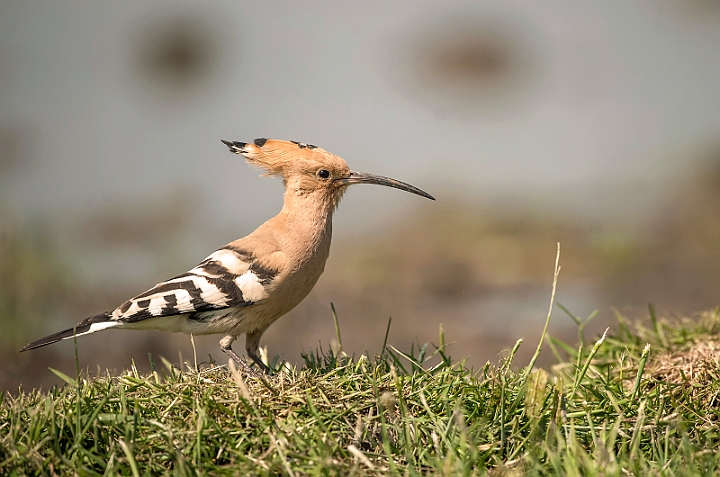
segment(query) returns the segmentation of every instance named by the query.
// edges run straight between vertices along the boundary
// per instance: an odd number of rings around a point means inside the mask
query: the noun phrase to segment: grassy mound
[[[263,380],[242,376],[224,366],[207,365],[182,371],[165,362],[166,372],[140,376],[135,369],[122,376],[64,378],[68,384],[45,393],[37,391],[2,396],[0,407],[0,475],[199,475],[379,475],[383,474],[500,475],[717,475],[720,471],[720,399],[720,346],[718,311],[671,323],[653,318],[649,326],[629,326],[621,316],[618,330],[593,343],[582,343],[576,348],[548,337],[547,342],[559,361],[551,370],[520,368],[512,361],[520,341],[504,361],[473,371],[449,359],[443,341],[430,353],[428,345],[405,354],[390,348],[373,359],[348,357],[341,353],[317,351],[308,355],[303,370],[283,368],[276,376]]]

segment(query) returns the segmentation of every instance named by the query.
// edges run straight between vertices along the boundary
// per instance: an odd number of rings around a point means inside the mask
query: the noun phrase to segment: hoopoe
[[[332,230],[332,216],[348,186],[362,183],[389,186],[435,200],[431,195],[411,185],[386,177],[351,171],[342,158],[315,146],[298,142],[258,138],[252,143],[222,140],[233,153],[241,155],[251,164],[262,168],[266,175],[282,177],[285,187],[284,204],[280,213],[243,238],[234,241],[214,252],[191,270],[154,286],[110,311],[86,318],[74,327],[51,335],[28,344],[21,351],[37,348],[70,338],[108,329],[158,330],[196,334],[223,334],[219,347],[247,373],[257,374],[231,347],[238,336],[246,333],[246,353],[265,374],[270,371],[258,355],[260,337],[269,326],[300,303],[313,288],[323,271],[329,254]]]

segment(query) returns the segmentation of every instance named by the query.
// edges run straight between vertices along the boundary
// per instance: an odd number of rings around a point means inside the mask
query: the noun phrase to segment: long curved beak
[[[390,178],[382,176],[359,172],[351,171],[349,177],[339,178],[335,181],[345,185],[357,184],[361,183],[381,185],[395,188],[425,197],[432,200],[436,200],[434,197],[418,188],[406,183]]]

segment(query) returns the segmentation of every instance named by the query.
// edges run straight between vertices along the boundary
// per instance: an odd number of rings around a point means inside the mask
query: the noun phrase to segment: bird
[[[233,350],[232,344],[242,333],[246,335],[246,354],[264,374],[269,374],[270,370],[258,355],[260,339],[268,327],[299,304],[310,292],[323,272],[329,255],[332,232],[332,217],[348,187],[354,184],[373,184],[391,187],[434,200],[433,196],[409,184],[383,176],[351,171],[344,159],[313,145],[301,142],[258,138],[251,143],[221,140],[232,153],[243,156],[249,164],[260,168],[266,176],[280,176],[285,187],[282,211],[249,234],[218,249],[189,271],[169,279],[126,301],[116,308],[84,319],[75,326],[34,341],[22,348],[21,352],[45,346],[59,341],[110,329],[157,330],[201,335],[221,334],[220,347],[247,375],[262,376]]]

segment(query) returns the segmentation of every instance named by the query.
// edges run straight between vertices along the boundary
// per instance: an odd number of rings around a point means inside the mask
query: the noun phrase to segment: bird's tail
[[[111,319],[110,313],[102,313],[86,319],[80,322],[75,327],[58,332],[45,337],[30,343],[21,349],[20,352],[42,347],[62,340],[72,338],[75,336],[79,336],[114,327],[121,326],[120,322]]]

